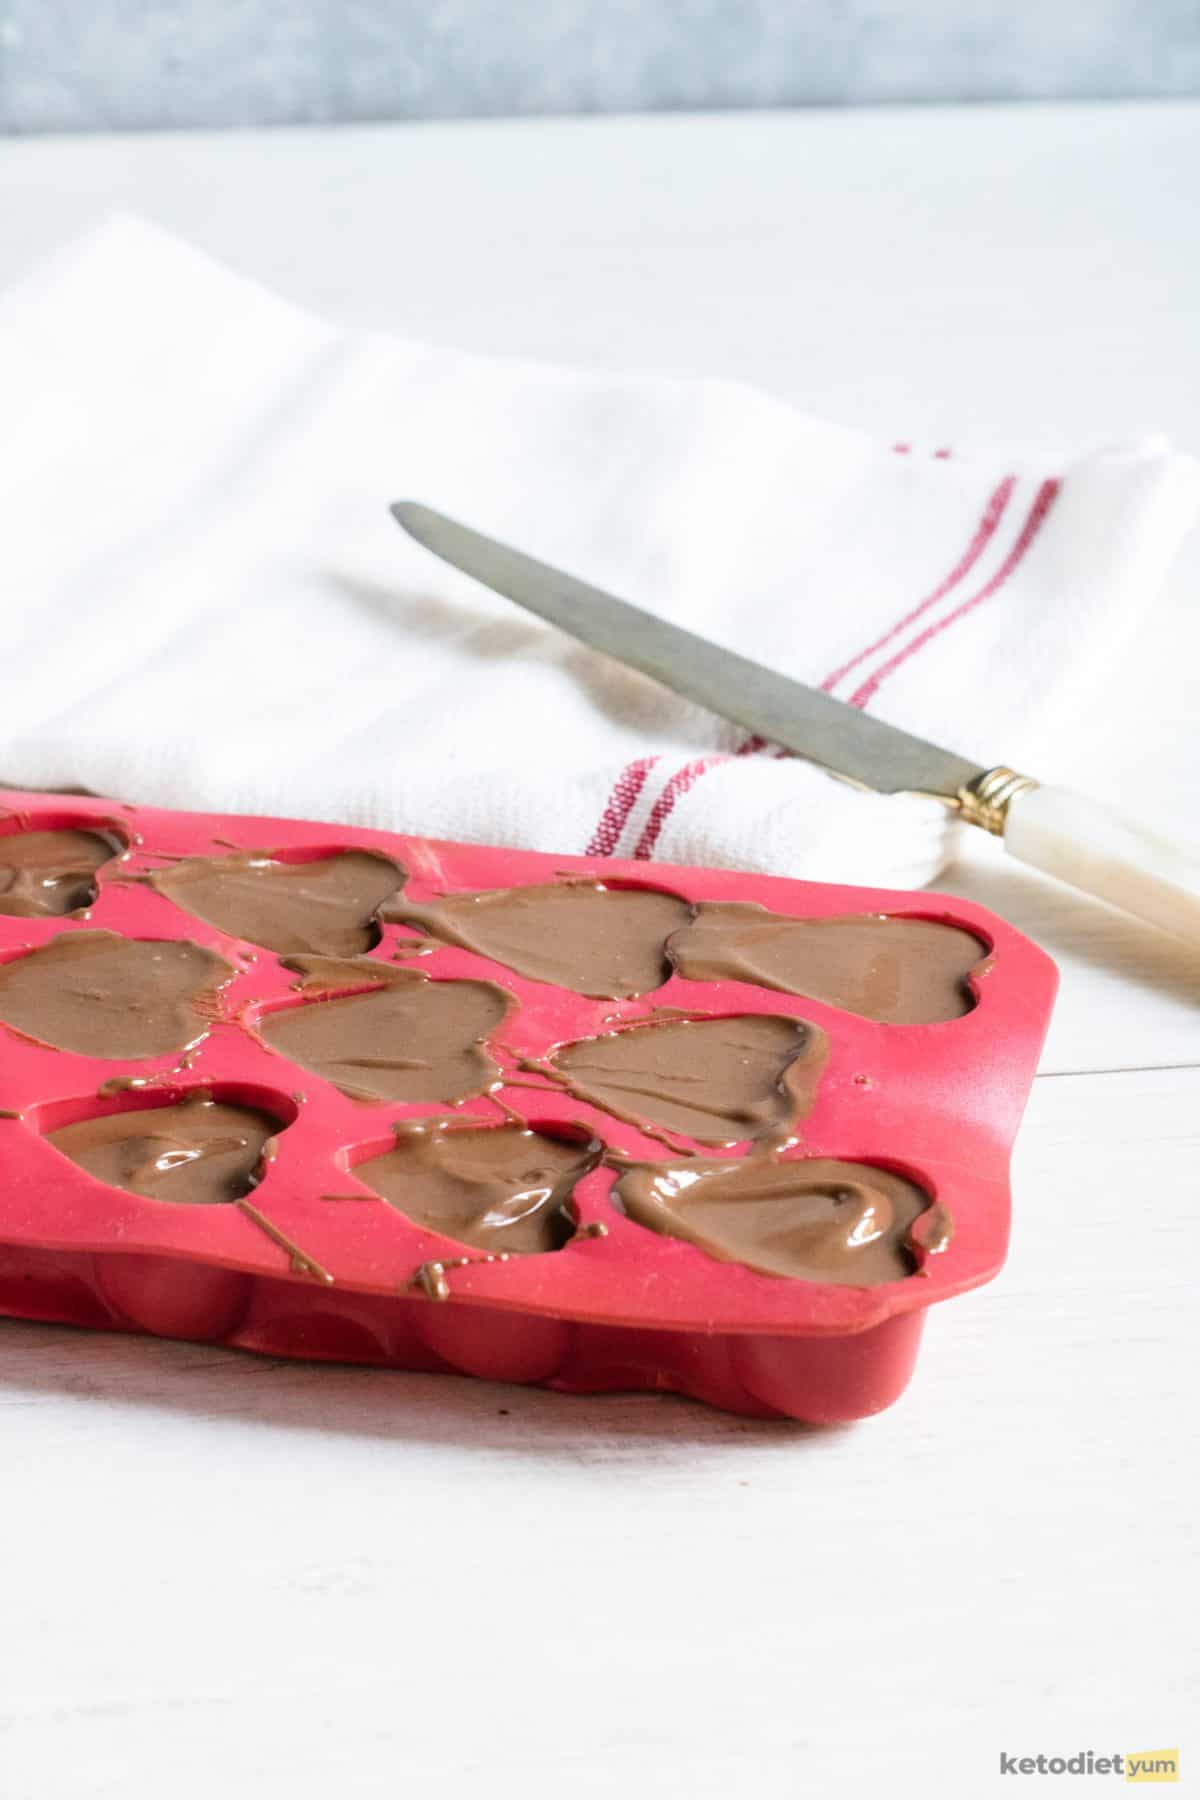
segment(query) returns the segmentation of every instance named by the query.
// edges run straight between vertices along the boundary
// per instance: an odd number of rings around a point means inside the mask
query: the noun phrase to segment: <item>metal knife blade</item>
[[[964,790],[986,773],[985,767],[939,748],[829,696],[662,619],[468,527],[418,502],[400,501],[390,509],[402,528],[425,548],[497,592],[597,650],[644,673],[683,696],[855,784],[883,793],[919,792],[959,805]]]

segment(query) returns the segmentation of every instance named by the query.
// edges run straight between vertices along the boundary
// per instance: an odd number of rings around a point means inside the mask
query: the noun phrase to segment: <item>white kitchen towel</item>
[[[879,443],[733,385],[592,376],[330,328],[145,223],[109,219],[0,300],[0,483],[5,701],[0,713],[0,774],[10,785],[81,785],[139,803],[291,815],[558,851],[725,865],[815,878],[918,885],[945,861],[949,831],[936,803],[860,795],[544,627],[414,547],[388,517],[392,499],[414,496],[739,650],[981,761],[1020,763],[1101,656],[1112,656],[1140,622],[1200,499],[1199,468],[1158,440],[1068,461]]]

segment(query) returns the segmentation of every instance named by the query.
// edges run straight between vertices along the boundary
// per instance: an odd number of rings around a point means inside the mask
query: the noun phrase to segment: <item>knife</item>
[[[404,530],[427,550],[573,637],[854,785],[884,794],[912,793],[940,799],[963,821],[1001,837],[1015,858],[1200,946],[1200,853],[1151,834],[1072,790],[1043,784],[1006,766],[980,766],[636,607],[414,501],[400,501],[390,509]]]

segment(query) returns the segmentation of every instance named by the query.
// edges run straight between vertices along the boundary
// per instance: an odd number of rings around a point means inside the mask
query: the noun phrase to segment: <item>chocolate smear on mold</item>
[[[452,1103],[483,1094],[499,1083],[500,1069],[486,1047],[488,1039],[506,1018],[515,1001],[505,989],[485,980],[431,980],[420,971],[389,969],[387,981],[371,991],[346,997],[310,1001],[262,1015],[255,1028],[264,1041],[294,1062],[329,1081],[353,1098],[410,1103]]]
[[[772,913],[753,903],[700,903],[691,922],[673,934],[667,950],[680,976],[698,981],[736,980],[823,1002],[875,1021],[894,1024],[925,1024],[955,1019],[971,1011],[975,1003],[966,978],[974,971],[977,977],[986,957],[985,945],[960,927],[928,920],[877,915],[803,919]]]
[[[297,992],[314,995],[387,984],[402,972],[368,955],[339,957],[322,955],[297,955],[281,958],[283,968],[300,976],[292,985]]]
[[[410,1286],[419,1287],[430,1301],[441,1303],[449,1302],[450,1296],[450,1289],[446,1274],[445,1264],[437,1261],[430,1261],[420,1265],[413,1275]]]
[[[396,1126],[396,1148],[355,1166],[355,1176],[417,1225],[494,1255],[535,1254],[560,1250],[576,1230],[570,1202],[575,1184],[601,1161],[602,1147],[595,1139],[562,1139],[515,1124],[475,1127],[416,1121]]]
[[[88,908],[97,896],[96,872],[107,862],[121,855],[123,846],[114,838],[94,830],[64,829],[18,831],[0,837],[0,914],[25,917],[62,916]]]
[[[120,1076],[108,1078],[100,1083],[96,1090],[97,1098],[111,1098],[123,1093],[166,1087],[172,1085],[171,1074],[143,1076]]]
[[[0,965],[0,1021],[41,1044],[78,1054],[109,1059],[144,1059],[188,1048],[204,1035],[213,1017],[218,991],[235,972],[219,955],[190,941],[130,939],[109,931],[67,930],[47,944]]]
[[[914,1226],[911,1234],[912,1242],[929,1257],[942,1254],[952,1242],[955,1234],[954,1217],[944,1201],[936,1201],[922,1214]],[[926,1272],[922,1266],[922,1274]]]
[[[310,954],[349,958],[370,950],[379,941],[378,909],[402,885],[406,874],[396,863],[378,853],[350,850],[302,861],[282,860],[267,853],[245,852],[223,858],[187,858],[147,876],[150,885],[183,909],[221,931],[281,954]]]
[[[247,1199],[242,1197],[235,1202],[241,1212],[278,1246],[287,1253],[292,1272],[308,1275],[326,1285],[334,1285],[334,1275],[310,1256],[272,1221]]]
[[[507,1122],[523,1130],[528,1128],[530,1121],[505,1099],[499,1091],[492,1091],[487,1097],[491,1102],[501,1113]]]
[[[775,1015],[746,1014],[720,1018],[656,1019],[558,1047],[545,1064],[575,1097],[637,1125],[645,1122],[701,1143],[724,1144],[752,1140],[767,1148],[787,1142],[796,1123],[810,1111],[829,1049],[824,1031],[806,1021]]]
[[[560,986],[592,998],[632,998],[660,987],[672,973],[664,946],[669,934],[686,924],[692,908],[680,898],[652,889],[609,887],[600,881],[573,881],[452,895],[422,904],[399,900],[386,907],[387,921],[421,928],[434,938],[489,958],[530,979]]]
[[[280,1128],[278,1120],[255,1108],[215,1101],[211,1097],[193,1094],[175,1103],[85,1119],[46,1134],[48,1143],[99,1180],[148,1199],[186,1205],[215,1205],[236,1202],[254,1187],[271,1139]]]
[[[906,1178],[874,1166],[828,1159],[746,1159],[734,1161],[696,1160],[680,1165],[645,1163],[628,1166],[614,1185],[614,1200],[630,1218],[651,1230],[688,1241],[716,1260],[739,1263],[767,1275],[865,1288],[908,1277],[916,1268],[910,1233],[929,1207],[929,1196]]]

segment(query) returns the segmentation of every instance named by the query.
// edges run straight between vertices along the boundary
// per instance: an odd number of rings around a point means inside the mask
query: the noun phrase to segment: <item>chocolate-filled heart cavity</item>
[[[207,1034],[218,991],[236,971],[214,952],[187,940],[134,940],[112,932],[67,930],[49,943],[0,965],[0,1020],[41,1044],[87,1056],[139,1060],[189,1048]]]
[[[986,958],[985,945],[963,929],[932,920],[873,915],[802,919],[773,913],[753,903],[700,903],[693,921],[674,934],[667,949],[680,976],[697,981],[737,980],[820,1001],[872,1020],[895,1024],[923,1024],[955,1019],[969,1012],[975,1004],[966,976]]]
[[[370,852],[350,850],[304,860],[282,860],[267,853],[243,852],[222,859],[188,858],[149,876],[149,884],[184,910],[226,933],[280,954],[312,953],[333,956],[354,956],[370,949],[379,941],[378,909],[405,881],[405,872],[392,860]]]
[[[507,991],[486,980],[431,980],[421,972],[394,968],[373,991],[338,998],[314,1000],[263,1015],[256,1024],[257,1033],[272,1047],[356,1099],[448,1104],[484,1093],[499,1084],[499,1068],[487,1049],[487,1040],[508,1015],[515,1002]]]
[[[421,905],[400,900],[387,907],[386,918],[423,929],[428,935],[495,960],[527,978],[554,984],[592,998],[629,998],[651,991],[664,984],[671,972],[665,949],[666,938],[689,919],[692,908],[684,901],[658,890],[609,886],[599,881],[573,881],[448,896]]]
[[[515,1124],[475,1128],[438,1121],[410,1122],[397,1127],[396,1148],[355,1166],[354,1175],[415,1223],[490,1254],[536,1254],[560,1249],[576,1231],[569,1201],[576,1182],[599,1163],[603,1148],[597,1140],[559,1138]]]
[[[912,1226],[929,1205],[929,1196],[907,1178],[874,1166],[828,1159],[750,1157],[734,1161],[695,1159],[678,1163],[643,1163],[627,1168],[614,1187],[615,1201],[630,1218],[654,1231],[686,1240],[719,1261],[736,1262],[773,1276],[866,1287],[905,1278],[917,1267],[908,1243]]]
[[[811,1107],[829,1048],[824,1032],[806,1021],[775,1015],[744,1014],[728,1017],[663,1017],[564,1045],[554,1052],[546,1067],[578,1098],[636,1124],[642,1121],[705,1144],[729,1144],[746,1140],[782,1142]]]
[[[102,832],[72,828],[11,832],[0,836],[0,914],[25,917],[61,916],[84,909],[96,899],[96,871],[122,851],[122,844]]]
[[[282,1127],[282,1123],[259,1109],[217,1101],[204,1092],[159,1107],[134,1109],[83,1120],[48,1133],[47,1139],[57,1150],[102,1182],[154,1200],[187,1205],[229,1204],[248,1193],[255,1186],[266,1145]]]

